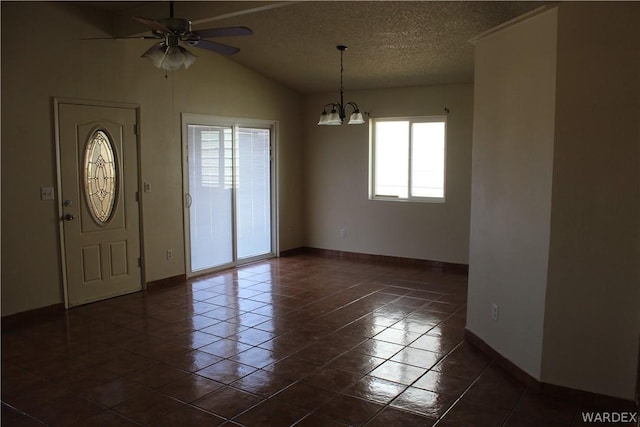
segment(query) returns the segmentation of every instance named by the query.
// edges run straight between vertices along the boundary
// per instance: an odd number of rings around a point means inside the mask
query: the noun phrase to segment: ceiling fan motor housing
[[[156,21],[168,29],[174,34],[180,36],[184,36],[191,33],[191,21],[181,18],[161,18]],[[167,35],[162,32],[153,30],[153,33],[157,36],[163,37]]]

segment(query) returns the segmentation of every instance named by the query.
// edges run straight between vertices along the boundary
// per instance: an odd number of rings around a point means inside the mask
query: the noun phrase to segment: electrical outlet
[[[498,305],[494,303],[492,306],[491,316],[492,320],[497,321],[499,316],[499,309]]]
[[[173,256],[173,251],[170,249],[169,248],[166,252],[166,258],[167,260],[171,260]]]
[[[341,228],[343,229],[340,229],[340,236],[341,238],[345,238],[347,234],[347,230],[345,228]]]
[[[52,187],[42,187],[41,190],[41,200],[54,200],[54,188]]]

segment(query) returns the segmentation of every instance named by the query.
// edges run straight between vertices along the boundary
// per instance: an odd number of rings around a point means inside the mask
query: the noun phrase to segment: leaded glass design
[[[96,130],[92,135],[86,145],[84,159],[84,183],[88,208],[97,224],[106,224],[110,219],[114,210],[116,195],[118,189],[117,166],[112,142],[106,132],[102,130]]]

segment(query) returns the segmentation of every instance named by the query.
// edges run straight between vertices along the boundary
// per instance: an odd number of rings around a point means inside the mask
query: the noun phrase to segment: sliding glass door
[[[237,259],[244,259],[250,258],[268,253],[272,251],[271,234],[271,200],[270,135],[270,129],[237,127],[236,184],[236,194],[235,201],[236,213]]]
[[[190,268],[192,272],[203,270],[233,262],[234,257],[233,242],[233,196],[232,192],[233,178],[233,128],[229,127],[208,126],[188,124],[188,166],[189,188],[187,194],[187,208],[189,216],[189,228],[191,263]]]
[[[189,275],[199,274],[269,256],[275,253],[273,238],[274,233],[272,191],[272,155],[273,123],[224,119],[184,114],[183,119],[183,142],[185,149],[185,234],[187,261]]]

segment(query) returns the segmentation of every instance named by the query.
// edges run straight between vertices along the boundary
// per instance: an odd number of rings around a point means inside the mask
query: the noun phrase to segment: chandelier
[[[365,122],[363,116],[355,102],[350,102],[344,103],[343,70],[343,52],[348,49],[347,46],[341,45],[335,46],[340,52],[340,102],[333,102],[325,105],[317,125],[342,125],[346,116],[346,108],[350,106],[353,111],[349,119],[348,124],[364,124]],[[327,111],[328,107],[331,107],[330,113]]]

